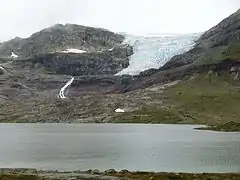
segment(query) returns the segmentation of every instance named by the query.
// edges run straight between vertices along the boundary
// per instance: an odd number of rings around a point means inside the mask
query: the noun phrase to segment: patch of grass
[[[142,108],[141,109],[136,111],[123,113],[119,115],[115,116],[111,119],[110,118],[110,122],[119,123],[162,123],[177,123],[183,120],[178,116],[179,115],[170,110],[165,109],[160,107],[155,107],[147,106]]]
[[[198,173],[200,174],[194,173],[179,173],[151,172],[131,172],[125,171],[123,172],[105,173],[99,176],[93,177],[82,177],[77,175],[70,178],[67,176],[61,175],[63,176],[59,176],[56,173],[56,177],[42,177],[35,175],[12,174],[0,175],[0,180],[41,180],[52,179],[57,180],[72,179],[93,180],[102,179],[102,180],[106,179],[110,179],[109,176],[113,177],[115,177],[111,179],[118,179],[143,180],[193,180],[191,179],[200,180],[227,180],[225,179],[237,180],[240,178],[240,174],[238,173]]]
[[[227,58],[226,52],[227,46],[222,46],[218,47],[212,48],[210,50],[205,53],[201,59],[201,64],[211,64],[217,62],[219,62]]]
[[[230,57],[232,59],[240,60],[240,41],[235,41],[237,42],[230,43],[227,47],[226,51],[226,55]]]
[[[0,175],[0,180],[38,180],[42,179],[38,177],[39,176],[31,175],[20,175],[16,174],[16,175],[14,174],[10,174],[12,175]]]
[[[119,114],[110,119],[110,122],[123,123],[148,123],[189,124],[203,124],[210,125],[213,130],[234,131],[240,131],[239,125],[240,121],[240,113],[239,109],[240,105],[240,87],[236,85],[236,81],[233,81],[231,75],[227,73],[224,73],[219,76],[203,74],[200,74],[179,83],[166,89],[164,93],[160,95],[164,97],[163,106],[144,105],[140,110]],[[231,122],[233,123],[226,123]]]
[[[202,74],[190,79],[182,82],[176,85],[171,87],[164,93],[168,98],[165,103],[172,107],[172,110],[176,112],[181,112],[190,114],[195,119],[199,122],[203,124],[214,125],[220,124],[231,121],[236,122],[240,122],[240,112],[238,107],[240,106],[240,91],[239,87],[235,86],[231,76],[227,74],[221,76],[217,76],[213,75],[209,78],[204,74]]]
[[[135,179],[148,180],[194,180],[192,179],[199,180],[225,180],[227,179],[236,180],[240,178],[240,174],[230,173],[221,174],[213,173],[198,173],[200,174],[194,173],[167,173],[161,172],[157,173],[151,172],[127,172],[125,173],[118,173],[114,174],[114,176],[135,180]]]
[[[225,123],[213,126],[203,127],[197,128],[195,129],[202,130],[209,130],[218,131],[229,132],[233,132],[237,131],[236,132],[240,131],[240,123],[238,123],[230,121],[230,122]]]
[[[235,41],[237,42],[233,42],[226,46],[221,46],[212,48],[205,53],[202,58],[201,61],[202,64],[207,64],[219,62],[226,59],[236,60],[240,60],[240,41]]]

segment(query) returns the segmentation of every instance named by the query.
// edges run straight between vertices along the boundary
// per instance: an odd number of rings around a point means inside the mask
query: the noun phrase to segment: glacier
[[[189,50],[194,46],[195,42],[199,37],[202,33],[194,33],[192,34],[157,34],[151,35],[137,36],[126,34],[122,34],[125,36],[125,40],[122,44],[130,44],[133,48],[134,54],[130,57],[129,66],[115,75],[136,75],[145,70],[152,68],[156,69],[162,66],[172,57],[176,55],[181,54]]]

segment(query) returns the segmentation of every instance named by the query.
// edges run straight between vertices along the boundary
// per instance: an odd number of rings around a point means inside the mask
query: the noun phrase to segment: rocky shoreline
[[[34,169],[7,169],[2,168],[0,171],[0,179],[3,180],[46,180],[50,179],[59,180],[86,180],[99,180],[97,179],[106,180],[121,180],[125,179],[132,180],[138,179],[145,180],[168,180],[172,179],[183,180],[189,179],[208,180],[226,180],[224,179],[238,180],[240,177],[240,173],[188,173],[154,172],[131,172],[127,170],[122,170],[118,172],[113,169],[106,170],[105,172],[101,172],[97,170],[79,171],[46,171]]]
[[[210,130],[214,131],[229,132],[240,132],[240,123],[232,122],[227,122],[227,123],[211,126],[209,126],[197,128],[194,129],[201,130]]]

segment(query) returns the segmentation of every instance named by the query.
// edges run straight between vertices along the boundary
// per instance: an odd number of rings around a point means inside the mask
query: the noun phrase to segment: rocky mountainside
[[[178,55],[174,57],[160,69],[166,69],[194,63],[195,64],[209,64],[217,62],[225,59],[238,60],[240,57],[239,53],[240,45],[239,40],[240,42],[240,10],[237,11],[203,34],[201,36],[197,41],[195,47],[191,50],[181,55]]]
[[[77,76],[82,75],[114,75],[129,65],[129,61],[128,57],[133,54],[133,50],[131,46],[122,43],[124,39],[123,35],[116,34],[107,30],[71,24],[63,25],[59,24],[40,31],[25,39],[15,38],[0,45],[0,62],[9,62],[14,58],[10,56],[13,52],[16,56],[10,66],[14,65],[14,69],[45,71],[51,73],[71,75]]]
[[[96,97],[92,97],[86,101],[82,100],[82,95],[96,93],[99,95],[108,92],[117,91],[115,83],[121,82],[121,78],[117,79],[114,75],[129,65],[129,56],[133,54],[133,50],[131,46],[122,43],[124,39],[123,35],[116,34],[107,30],[68,24],[66,25],[56,25],[36,33],[25,39],[17,38],[3,43],[0,47],[0,117],[0,121],[28,121],[32,121],[36,122],[43,121],[49,122],[54,121],[65,121],[69,119],[75,119],[72,113],[67,113],[61,110],[70,99],[59,99],[58,95],[60,90],[71,77],[69,76],[76,76],[70,93],[77,97],[71,100],[72,109],[76,103],[81,107],[77,110],[81,114],[87,113],[83,109],[88,107],[82,104],[92,102]],[[19,57],[10,57],[11,51]],[[58,107],[58,103],[63,105]]]
[[[185,53],[175,56],[160,69],[150,69],[141,73],[137,76],[112,76],[117,72],[128,65],[128,57],[133,53],[131,46],[122,45],[123,37],[104,30],[96,30],[112,35],[105,44],[90,40],[91,47],[81,46],[81,49],[87,51],[86,53],[48,53],[38,54],[15,59],[0,58],[4,68],[3,73],[0,77],[0,121],[5,122],[109,122],[176,123],[218,124],[231,121],[239,123],[240,115],[238,108],[240,104],[239,82],[240,70],[240,26],[239,21],[240,15],[239,10],[205,33],[200,37],[193,49]],[[75,77],[66,99],[59,99],[58,94],[61,87],[71,78],[70,75]],[[116,108],[123,108],[125,113],[115,113]],[[65,46],[65,48],[80,48],[76,47]],[[104,38],[96,36],[96,40]],[[111,41],[111,46],[107,44]]]
[[[240,130],[240,114],[238,108],[240,95],[239,93],[240,83],[240,9],[200,36],[193,49],[172,58],[162,67],[158,69],[150,69],[142,73],[137,77],[137,81],[133,81],[127,88],[130,92],[140,88],[150,89],[156,93],[149,99],[156,100],[157,98],[159,103],[154,105],[145,103],[136,111],[129,113],[122,114],[117,117],[113,117],[114,121],[131,122],[174,123],[187,123],[208,124],[210,125],[221,124],[212,129],[227,130]],[[164,84],[169,84],[169,82],[174,83],[172,87],[164,88]],[[147,91],[146,89],[145,94],[151,94]],[[229,123],[233,127],[229,127]]]
[[[37,54],[44,54],[48,53],[59,52],[70,48],[84,50],[82,51],[93,52],[108,50],[122,43],[124,39],[124,36],[102,29],[82,26],[73,24],[68,24],[64,25],[58,24],[42,30],[38,32],[33,34],[29,37],[24,39],[18,37],[9,41],[5,42],[0,45],[0,56],[10,56],[13,51],[16,54],[20,57],[28,57]]]
[[[240,59],[240,9],[234,13],[209,30],[204,33],[200,37],[196,42],[196,45],[190,50],[182,54],[177,55],[173,57],[163,66],[158,69],[150,69],[146,71],[140,73],[138,77],[142,83],[136,82],[139,86],[145,86],[145,87],[159,83],[171,81],[176,80],[180,80],[187,76],[190,76],[195,73],[202,72],[207,72],[210,70],[222,71],[220,70],[229,71],[234,66],[238,66]],[[135,89],[133,86],[131,89]]]
[[[124,68],[125,68],[129,65],[129,61],[128,57],[133,53],[131,46],[126,45],[113,48],[110,52],[109,50],[99,52],[79,53],[62,53],[42,54],[36,55],[29,58],[26,58],[13,61],[12,65],[16,69],[43,70],[52,73],[59,74],[63,74],[75,76],[86,75],[113,75],[119,72]]]
[[[240,31],[240,9],[233,14],[222,21],[220,23],[209,30],[202,35],[197,42],[196,47],[205,49],[220,46],[225,46],[231,43],[233,43],[239,40],[240,40],[240,35],[239,37]]]

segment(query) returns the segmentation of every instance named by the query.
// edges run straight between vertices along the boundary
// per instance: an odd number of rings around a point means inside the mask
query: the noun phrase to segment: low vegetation
[[[230,121],[232,122],[229,122],[213,126],[210,126],[197,128],[195,129],[204,130],[209,130],[218,131],[231,132],[240,131],[240,123],[234,122]]]
[[[186,81],[181,82],[175,86],[169,88],[165,93],[165,95],[170,98],[166,102],[176,111],[190,114],[193,120],[195,119],[204,124],[212,125],[216,125],[224,123],[231,121],[235,122],[239,122],[240,113],[238,108],[240,104],[240,90],[238,85],[236,81],[233,81],[231,76],[227,73],[224,73],[218,76],[214,75],[209,76],[204,74],[198,75]]]
[[[220,46],[212,48],[209,50],[202,56],[201,61],[202,64],[207,64],[219,62],[223,60],[229,59],[234,60],[240,60],[240,42],[238,41],[234,42],[229,44],[230,45],[224,46]]]
[[[224,131],[239,131],[240,115],[239,107],[240,105],[240,87],[237,81],[232,80],[232,76],[228,73],[224,72],[218,76],[214,74],[210,75],[204,74],[200,74],[166,89],[162,96],[164,106],[150,106],[142,107],[140,110],[128,113],[122,114],[114,118],[114,122],[131,123],[137,122],[140,123],[177,123],[204,124],[214,126],[213,130],[217,130],[220,129]]]
[[[240,178],[240,174],[236,173],[223,173],[219,174],[209,173],[196,174],[192,173],[164,173],[142,172],[128,172],[126,169],[126,172],[106,173],[95,176],[94,175],[90,175],[85,177],[81,176],[81,174],[77,175],[72,175],[71,179],[93,180],[102,179],[102,180],[107,179],[111,179],[120,180],[126,179],[131,180],[174,180],[172,179],[181,180],[190,180],[194,179],[199,180],[227,180],[225,179],[237,180]],[[12,174],[0,174],[0,180],[49,180],[47,179],[62,180],[69,179],[69,176],[65,176],[63,175],[59,176],[58,174],[52,175],[49,177],[46,175],[44,176],[34,175]]]
[[[194,180],[192,179],[199,180],[224,180],[228,179],[235,180],[239,179],[239,174],[235,174],[231,173],[227,174],[223,174],[205,173],[201,174],[187,173],[160,173],[142,172],[129,172],[127,173],[119,173],[115,175],[122,178],[123,178],[135,180],[140,180],[138,179],[145,180],[187,180]]]

